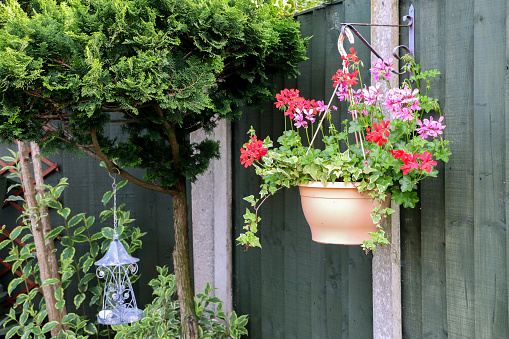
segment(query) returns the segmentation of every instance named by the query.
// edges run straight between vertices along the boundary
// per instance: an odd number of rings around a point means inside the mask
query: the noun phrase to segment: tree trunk
[[[49,286],[53,289],[52,293],[54,293],[57,288],[61,286],[60,276],[58,272],[58,262],[55,254],[53,253],[55,248],[53,239],[45,239],[46,235],[52,230],[48,208],[47,206],[40,207],[40,213],[43,233],[45,240],[46,252],[54,255],[48,255],[47,260],[51,277],[60,279],[58,283]],[[32,162],[35,180],[35,193],[44,196],[46,189],[43,187],[44,183],[44,176],[40,157],[40,150],[39,145],[35,142],[31,142],[30,145],[32,158]],[[64,304],[62,311],[63,315],[62,316],[66,314],[66,307]]]
[[[179,192],[173,196],[173,204],[175,239],[175,246],[173,254],[173,258],[175,274],[177,286],[177,291],[180,304],[180,308],[182,329],[182,339],[198,339],[199,335],[197,318],[196,314],[194,298],[194,290],[191,275],[190,250],[190,246],[188,228],[188,207],[186,199],[186,189],[185,182],[178,182],[177,187]]]
[[[43,282],[48,279],[54,278],[61,279],[55,269],[57,261],[55,253],[51,251],[49,247],[46,247],[46,242],[44,238],[44,227],[41,219],[36,217],[40,212],[36,197],[31,170],[28,148],[26,142],[22,141],[17,141],[20,157],[20,161],[22,173],[22,183],[24,191],[25,199],[28,209],[37,213],[32,213],[31,220],[31,227],[35,245],[41,280]],[[60,324],[56,326],[51,330],[52,336],[57,336],[61,329],[61,320],[65,314],[65,309],[60,312],[55,306],[57,302],[54,291],[56,287],[50,285],[41,287],[44,297],[49,321],[56,321]]]

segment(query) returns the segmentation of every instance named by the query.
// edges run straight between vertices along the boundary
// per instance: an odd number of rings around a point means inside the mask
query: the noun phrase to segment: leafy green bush
[[[143,320],[129,325],[124,325],[112,326],[117,333],[114,339],[129,338],[141,338],[145,339],[158,338],[181,338],[179,303],[176,299],[176,291],[177,287],[174,274],[169,274],[166,267],[157,267],[158,277],[150,281],[149,285],[153,288],[154,292],[155,298],[151,304],[147,305],[143,312]],[[199,323],[199,338],[232,338],[236,339],[248,334],[245,328],[248,321],[248,315],[243,315],[238,317],[234,310],[227,319],[226,313],[222,311],[223,304],[219,298],[209,295],[213,290],[208,282],[204,292],[197,295],[195,299],[196,311]],[[210,309],[209,305],[217,305],[215,310]]]

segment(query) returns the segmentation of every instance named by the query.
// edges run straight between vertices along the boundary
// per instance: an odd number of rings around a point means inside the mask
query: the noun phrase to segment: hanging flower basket
[[[357,188],[361,183],[328,182],[325,186],[320,182],[311,182],[308,184],[299,184],[302,208],[306,219],[310,227],[313,241],[321,243],[334,244],[357,245],[362,244],[364,240],[368,240],[372,237],[367,232],[377,232],[377,225],[373,223],[371,216],[371,211],[381,203],[369,197],[369,191],[359,192]],[[390,203],[390,195],[386,199],[382,204],[382,208],[388,207]]]
[[[268,137],[260,141],[252,127],[249,131],[250,139],[241,149],[240,160],[245,167],[253,166],[262,180],[258,198],[253,195],[244,198],[251,206],[244,215],[246,232],[236,238],[241,245],[262,247],[256,234],[260,220],[259,210],[264,201],[280,189],[300,186],[304,212],[312,230],[314,241],[338,244],[361,244],[366,251],[375,251],[377,246],[390,243],[379,226],[382,219],[395,211],[388,207],[391,196],[396,204],[413,208],[418,201],[417,186],[422,179],[438,176],[437,166],[439,159],[447,163],[450,153],[447,147],[449,141],[443,138],[444,120],[437,100],[427,96],[433,77],[440,73],[436,70],[423,71],[409,54],[400,58],[405,63],[401,70],[410,74],[399,87],[391,87],[389,80],[393,73],[402,74],[392,67],[392,59],[376,60],[371,69],[371,79],[374,84],[368,87],[362,84],[360,68],[363,64],[357,57],[352,46],[349,54],[343,49],[341,35],[338,44],[343,65],[332,77],[334,89],[328,102],[305,99],[297,89],[283,89],[276,96],[275,106],[285,113],[285,130],[275,143]],[[342,101],[348,108],[349,117],[336,126],[333,121],[339,118],[335,104]],[[335,190],[357,199],[334,198],[328,197]],[[339,227],[341,234],[334,234],[332,230]],[[343,189],[327,188],[344,185]],[[325,203],[324,210],[320,207],[322,199]],[[321,218],[315,222],[315,215]],[[309,182],[317,182],[309,187]],[[358,231],[358,235],[349,233]],[[326,182],[332,183],[323,187]]]

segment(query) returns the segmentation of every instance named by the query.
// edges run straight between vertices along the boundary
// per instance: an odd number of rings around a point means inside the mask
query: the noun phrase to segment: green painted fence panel
[[[425,69],[436,68],[442,73],[435,83],[433,95],[439,98],[447,127],[445,134],[451,142],[450,149],[453,154],[448,164],[440,167],[441,173],[438,178],[425,180],[420,187],[421,202],[417,209],[402,211],[402,278],[403,334],[405,338],[509,338],[507,278],[508,273],[507,240],[507,173],[508,151],[509,73],[508,24],[509,5],[506,0],[424,1],[415,2],[404,0],[400,2],[400,13],[406,13],[411,2],[416,8],[416,57]],[[402,41],[406,39],[406,31],[402,30]]]
[[[439,98],[447,127],[446,133],[453,154],[448,164],[439,165],[440,174],[437,178],[425,180],[419,187],[420,203],[415,209],[401,210],[402,294],[403,338],[509,338],[507,269],[509,257],[506,215],[509,211],[507,181],[508,167],[509,65],[508,25],[509,5],[506,0],[454,0],[418,1],[400,0],[401,18],[413,2],[416,10],[416,59],[425,69],[436,68],[442,73],[434,82],[431,94]],[[371,317],[371,258],[360,254],[357,247],[312,244],[300,208],[297,190],[288,190],[278,194],[262,211],[261,233],[263,250],[237,248],[234,255],[235,271],[235,301],[239,312],[251,314],[251,338],[372,338]],[[338,22],[369,22],[369,8],[367,3],[344,1],[322,9],[317,9],[298,16],[303,34],[307,36],[313,35],[308,54],[310,59],[301,65],[301,76],[293,80],[274,79],[277,89],[296,86],[306,96],[323,98],[328,90],[328,74],[339,66],[335,47],[338,31],[334,28]],[[269,104],[264,104],[265,111],[250,110],[234,127],[234,149],[238,150],[247,137],[244,132],[253,124],[262,138],[271,132],[277,136],[283,128],[279,113]],[[242,197],[255,192],[259,181],[235,162],[234,220],[238,229],[241,224],[244,207]],[[408,42],[408,30],[402,27],[400,43]],[[358,48],[362,60],[369,58]],[[363,35],[369,36],[369,31],[362,31]]]
[[[371,254],[366,255],[359,246],[344,246],[319,244],[312,241],[310,231],[302,212],[297,188],[280,191],[263,205],[261,211],[263,220],[260,225],[260,236],[263,249],[251,248],[246,251],[238,245],[234,251],[234,299],[237,313],[250,314],[250,338],[372,338],[372,315]],[[328,100],[333,91],[331,77],[342,64],[337,48],[339,23],[348,20],[352,22],[370,22],[370,10],[367,4],[347,1],[312,10],[298,16],[303,36],[312,36],[308,50],[308,60],[300,65],[300,76],[296,79],[273,79],[278,91],[284,88],[298,88],[304,97]],[[252,168],[246,169],[238,161],[240,146],[249,139],[246,133],[251,125],[255,128],[260,139],[270,135],[273,140],[284,130],[283,114],[271,103],[261,103],[262,110],[251,108],[244,110],[243,118],[233,124],[234,156],[233,170],[234,176],[233,200],[235,235],[240,233],[247,204],[241,198],[257,193],[260,182]],[[369,60],[369,52],[365,49],[359,49],[359,56],[365,60]],[[347,117],[344,111],[336,118],[336,124]],[[362,34],[369,36],[369,29],[361,28]]]

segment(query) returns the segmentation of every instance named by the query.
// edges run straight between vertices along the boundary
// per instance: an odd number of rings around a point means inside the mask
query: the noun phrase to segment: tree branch
[[[110,120],[111,123],[139,123],[139,121],[135,119],[130,119],[132,120]]]
[[[166,130],[166,134],[169,143],[172,150],[172,156],[173,160],[174,168],[178,170],[180,166],[179,144],[176,138],[174,124],[173,125],[168,122],[163,119],[165,119],[164,114],[158,103],[154,104],[154,108],[159,117],[161,118],[163,126]]]
[[[125,112],[130,111],[128,110],[130,109],[126,108],[115,106],[102,105],[101,108],[103,112]],[[133,106],[134,108],[139,109],[149,107],[153,106],[152,105],[151,103],[147,104],[142,104]]]
[[[174,196],[179,192],[175,189],[166,189],[161,186],[144,181],[135,177],[126,171],[120,168],[110,159],[101,150],[100,146],[98,142],[97,135],[95,129],[91,129],[90,132],[95,153],[85,149],[81,148],[86,153],[91,155],[100,160],[104,162],[109,172],[115,173],[117,168],[121,176],[137,186],[158,192],[168,194]]]
[[[60,60],[53,58],[51,60],[65,67],[74,71],[76,70],[71,66],[67,64]]]

